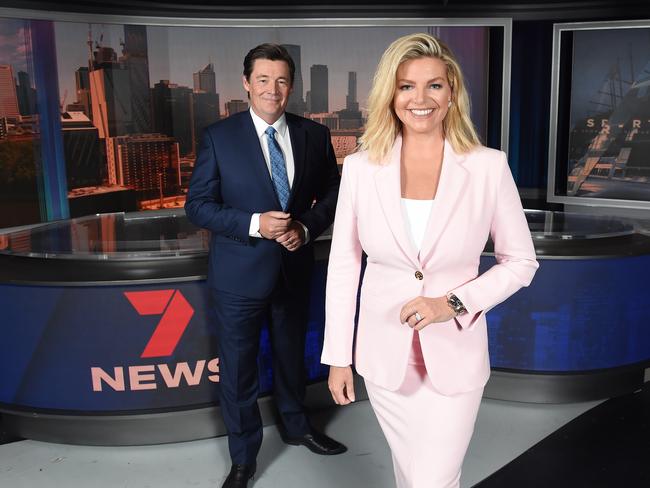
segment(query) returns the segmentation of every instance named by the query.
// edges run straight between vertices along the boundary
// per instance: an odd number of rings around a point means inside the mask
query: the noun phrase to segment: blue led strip
[[[54,23],[50,21],[32,20],[30,24],[33,63],[40,131],[41,155],[40,167],[38,172],[39,178],[39,195],[41,203],[41,216],[48,221],[70,218],[67,194],[66,167],[65,162],[59,104],[58,74],[55,42]]]

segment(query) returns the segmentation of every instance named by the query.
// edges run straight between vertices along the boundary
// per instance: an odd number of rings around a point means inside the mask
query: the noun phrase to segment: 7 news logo
[[[198,360],[191,366],[189,362],[181,362],[174,364],[163,363],[147,365],[127,366],[116,366],[111,373],[99,367],[91,367],[91,372],[93,391],[102,392],[105,385],[116,391],[156,390],[160,387],[177,388],[184,382],[188,386],[195,386],[200,384],[204,377],[209,381],[215,383],[219,381],[219,358]],[[140,356],[142,358],[156,358],[172,356],[194,313],[194,309],[178,289],[124,292],[126,298],[141,316],[152,315],[162,316]]]

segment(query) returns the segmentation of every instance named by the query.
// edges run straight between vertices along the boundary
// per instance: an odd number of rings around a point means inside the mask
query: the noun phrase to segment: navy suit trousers
[[[220,363],[219,399],[224,422],[227,428],[231,459],[234,464],[254,464],[262,439],[262,424],[257,401],[259,390],[259,372],[257,364],[261,332],[264,323],[268,324],[273,362],[273,389],[275,402],[286,434],[291,437],[299,437],[309,433],[309,426],[303,407],[305,388],[304,347],[309,305],[309,286],[297,291],[289,291],[281,277],[274,291],[267,299],[254,299],[211,288],[211,302]]]

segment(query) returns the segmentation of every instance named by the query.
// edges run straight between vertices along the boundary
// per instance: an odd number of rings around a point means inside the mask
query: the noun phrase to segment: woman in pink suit
[[[469,116],[469,100],[460,69],[450,50],[442,42],[426,34],[414,34],[395,40],[382,56],[369,98],[369,115],[360,151],[345,159],[330,254],[326,298],[326,326],[322,363],[330,365],[329,387],[335,402],[344,406],[354,400],[351,363],[364,378],[370,401],[391,449],[398,488],[442,488],[459,486],[461,465],[471,437],[484,386],[490,373],[485,312],[531,282],[538,265],[523,208],[504,153],[481,146]],[[497,265],[478,276],[479,258],[489,235],[493,240]],[[362,284],[356,344],[353,355],[355,309],[362,252],[367,253],[367,266]]]

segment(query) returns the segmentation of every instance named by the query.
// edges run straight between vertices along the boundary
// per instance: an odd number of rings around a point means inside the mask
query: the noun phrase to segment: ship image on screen
[[[569,141],[567,196],[644,201],[650,201],[650,28],[575,32],[574,36],[573,73],[571,92],[571,129]]]

